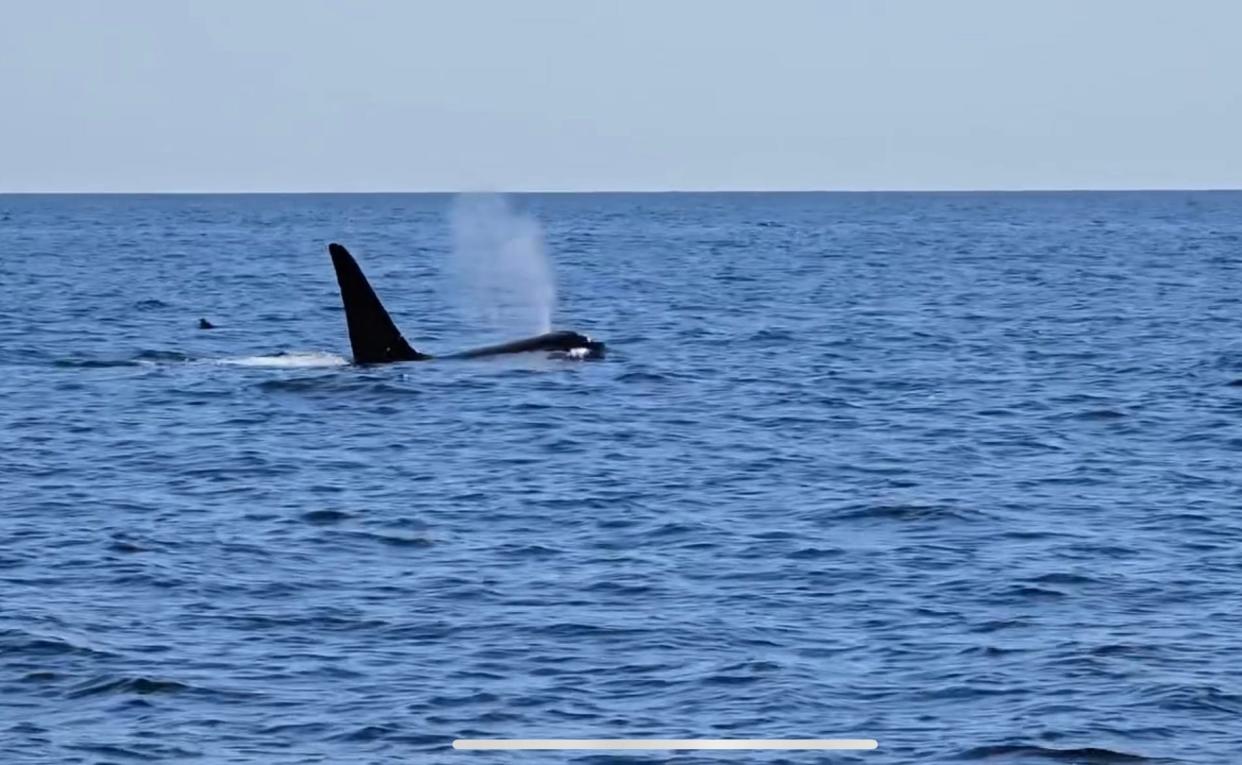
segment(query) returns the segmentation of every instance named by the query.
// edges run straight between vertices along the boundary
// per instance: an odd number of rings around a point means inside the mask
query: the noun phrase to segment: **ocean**
[[[1047,193],[572,194],[511,196],[512,215],[537,227],[555,290],[550,324],[607,341],[609,357],[596,363],[521,357],[354,367],[327,243],[349,246],[412,346],[435,354],[536,333],[530,313],[492,311],[463,286],[451,195],[0,196],[0,746],[4,763],[796,763],[1235,763],[1242,754],[1242,192]],[[487,753],[452,750],[454,738],[876,738],[879,749],[859,752]]]

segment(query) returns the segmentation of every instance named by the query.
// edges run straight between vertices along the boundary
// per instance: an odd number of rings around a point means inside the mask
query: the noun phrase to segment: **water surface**
[[[518,359],[353,368],[326,243],[339,240],[353,250],[413,346],[435,353],[512,337],[526,328],[483,325],[451,288],[448,196],[0,196],[0,733],[6,762],[360,762],[1005,763],[1232,762],[1242,748],[1242,493],[1236,475],[1242,452],[1242,193],[1064,194],[551,195],[514,200],[543,223],[558,285],[555,324],[606,339],[612,353],[600,364]],[[451,751],[454,737],[876,737],[882,748],[862,753],[492,754]]]

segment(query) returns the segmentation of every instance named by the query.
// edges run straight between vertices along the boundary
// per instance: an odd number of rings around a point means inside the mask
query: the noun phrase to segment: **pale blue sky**
[[[1239,188],[1242,180],[1242,2],[1199,0],[829,0],[732,2],[701,0],[553,1],[239,0],[8,0],[0,8],[0,191],[282,191],[1113,188]]]

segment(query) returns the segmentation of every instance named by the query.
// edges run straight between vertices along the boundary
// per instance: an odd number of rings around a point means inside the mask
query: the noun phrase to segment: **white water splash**
[[[335,354],[320,352],[294,352],[263,356],[252,356],[228,359],[220,359],[217,363],[233,366],[282,368],[318,368],[343,366],[349,364],[348,360]]]
[[[509,336],[524,332],[537,334],[550,331],[555,300],[555,280],[546,253],[543,232],[537,220],[513,209],[505,197],[495,194],[463,194],[455,198],[451,214],[453,245],[450,269],[463,295],[463,306],[482,329]]]

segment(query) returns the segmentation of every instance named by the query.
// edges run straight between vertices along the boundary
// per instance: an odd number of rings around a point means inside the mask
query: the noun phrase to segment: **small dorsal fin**
[[[340,244],[332,243],[328,247],[334,266],[343,302],[354,361],[358,364],[374,364],[391,362],[424,360],[431,357],[414,350],[400,333],[351,254]]]

